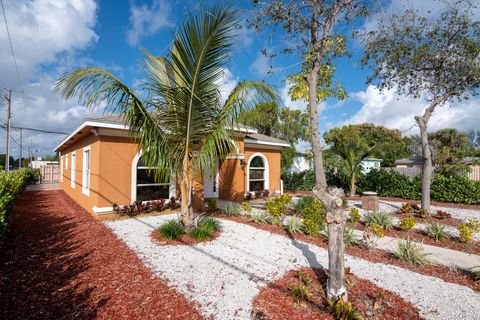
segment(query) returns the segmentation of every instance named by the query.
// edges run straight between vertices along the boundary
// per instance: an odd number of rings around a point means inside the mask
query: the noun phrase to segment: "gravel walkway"
[[[232,221],[222,220],[224,231],[215,241],[193,246],[160,246],[151,240],[150,233],[164,221],[176,217],[170,215],[105,222],[156,274],[170,282],[180,292],[198,302],[204,315],[219,319],[249,319],[252,301],[262,287],[281,276],[288,271],[310,265],[314,267],[325,266],[327,262],[327,251],[317,246],[290,239]],[[469,288],[446,282],[437,278],[423,275],[391,265],[370,262],[347,255],[346,262],[358,276],[371,281],[379,286],[397,293],[419,308],[422,315],[429,319],[477,319],[480,312],[480,295]]]

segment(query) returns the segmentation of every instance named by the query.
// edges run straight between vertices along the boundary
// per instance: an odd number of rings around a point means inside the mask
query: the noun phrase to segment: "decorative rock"
[[[373,211],[379,211],[379,204],[377,194],[376,192],[367,191],[362,193],[362,207],[364,210]]]

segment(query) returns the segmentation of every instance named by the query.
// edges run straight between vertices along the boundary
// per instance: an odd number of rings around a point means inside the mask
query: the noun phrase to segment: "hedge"
[[[3,245],[6,235],[11,216],[11,212],[16,199],[23,190],[26,185],[37,180],[38,176],[36,172],[27,168],[6,172],[0,173],[0,245]]]
[[[375,191],[379,196],[386,197],[395,197],[414,200],[418,200],[421,198],[422,180],[421,174],[411,179],[397,172],[381,169],[373,169],[366,175],[358,179],[357,188],[357,192],[361,194],[364,191]],[[431,200],[435,201],[444,202],[468,204],[480,204],[480,181],[474,181],[462,175],[456,174],[435,173],[431,185]],[[281,175],[284,182],[284,189],[289,190],[312,190],[315,184],[315,178],[313,170],[310,170],[298,173],[286,174]],[[340,179],[335,175],[327,171],[326,174],[328,185],[340,187],[346,190]]]

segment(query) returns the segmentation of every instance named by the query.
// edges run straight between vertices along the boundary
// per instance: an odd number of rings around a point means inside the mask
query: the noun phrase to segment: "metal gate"
[[[51,164],[49,165],[43,165],[40,167],[41,179],[41,183],[58,183],[60,180],[60,166],[57,164]]]

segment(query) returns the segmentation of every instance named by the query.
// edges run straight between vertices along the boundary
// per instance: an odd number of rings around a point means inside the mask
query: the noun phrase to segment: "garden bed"
[[[390,253],[379,249],[372,250],[368,250],[362,246],[354,246],[345,249],[345,252],[350,255],[364,259],[371,262],[389,264],[394,265],[417,272],[421,274],[437,277],[445,281],[469,287],[480,293],[480,284],[474,280],[473,275],[469,272],[461,270],[453,270],[444,266],[436,265],[428,265],[419,267],[408,264],[397,259]],[[328,244],[322,236],[314,237],[303,234],[293,234],[287,231],[278,225],[262,224],[249,221],[247,217],[232,217],[222,216],[223,218],[246,224],[254,227],[260,229],[284,236],[293,239],[311,243],[323,248],[328,248]]]
[[[213,232],[212,237],[206,240],[201,241],[194,239],[187,234],[183,234],[179,240],[170,240],[163,237],[159,234],[157,230],[153,230],[151,234],[151,238],[153,239],[156,244],[161,245],[169,246],[182,245],[194,245],[199,243],[203,243],[207,242],[212,241],[220,236],[221,232],[222,231]]]
[[[254,312],[253,319],[259,319],[277,320],[284,319],[334,319],[327,309],[328,303],[324,291],[327,278],[325,271],[321,269],[303,268],[299,270],[290,271],[281,278],[271,283],[267,287],[263,288],[255,298],[253,304]],[[348,289],[348,296],[354,310],[369,319],[383,319],[387,320],[396,319],[422,319],[419,314],[419,310],[394,293],[380,288],[371,282],[349,275],[350,279],[353,283]],[[291,286],[299,283],[299,275],[308,282],[307,289],[312,295],[295,302],[291,292]]]

